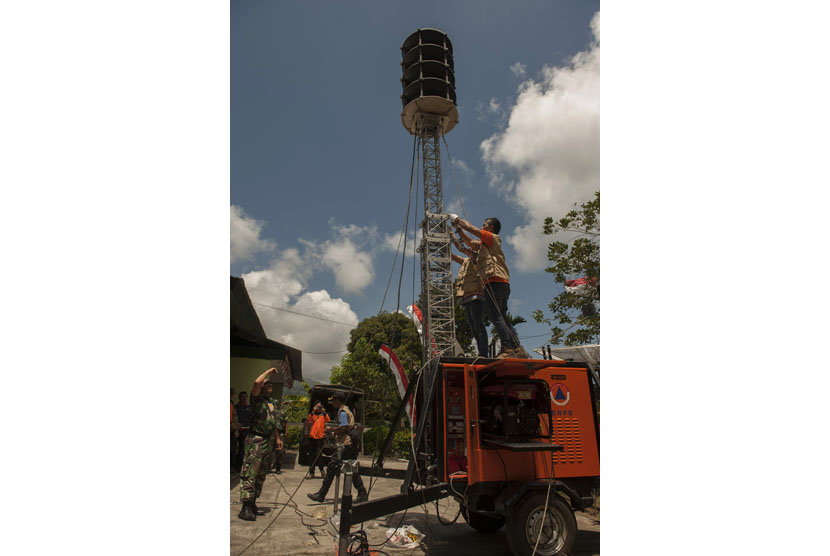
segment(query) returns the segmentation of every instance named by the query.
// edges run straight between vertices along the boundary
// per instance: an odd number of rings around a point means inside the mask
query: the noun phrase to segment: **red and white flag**
[[[404,398],[408,385],[408,378],[398,358],[392,350],[383,343],[378,352],[381,357],[387,361],[390,369],[395,378],[399,394],[402,400]],[[410,426],[414,426],[415,419],[414,408],[408,399],[405,405],[405,413],[410,422]]]
[[[413,305],[407,306],[407,310],[411,318],[414,322],[419,335],[423,341],[423,322],[422,314],[420,310],[417,305]]]
[[[592,289],[596,289],[597,285],[597,282],[595,278],[582,277],[574,280],[565,281],[565,290],[569,293],[580,295],[587,295]]]
[[[428,327],[424,325],[422,311],[414,304],[407,307],[407,310],[415,324],[417,330],[423,344],[424,341],[425,333],[428,332]],[[434,339],[432,337],[431,342],[433,349],[433,353],[437,353],[436,346]]]

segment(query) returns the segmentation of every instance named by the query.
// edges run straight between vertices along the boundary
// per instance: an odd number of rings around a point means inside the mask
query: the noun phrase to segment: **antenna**
[[[422,151],[424,190],[424,218],[422,222],[422,239],[419,247],[421,266],[421,287],[422,299],[426,306],[421,308],[424,319],[424,362],[443,355],[455,355],[454,295],[452,279],[451,236],[447,216],[444,212],[440,159],[440,137],[450,131],[458,123],[452,43],[446,33],[436,29],[422,28],[408,36],[401,47],[402,59],[402,124],[409,133],[417,136]]]

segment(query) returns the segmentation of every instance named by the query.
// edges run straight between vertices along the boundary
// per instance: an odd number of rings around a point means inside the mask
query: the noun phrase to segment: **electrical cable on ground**
[[[439,500],[435,500],[436,511],[436,515],[440,524],[445,525],[451,525],[455,523],[458,519],[461,513],[462,506],[463,505],[459,504],[459,509],[456,515],[452,521],[447,522],[443,521],[440,515]]]
[[[260,539],[264,534],[274,523],[279,517],[284,510],[293,499],[294,496],[305,481],[305,474],[300,482],[290,496],[288,502],[286,502],[280,510],[271,520],[261,532],[240,552],[235,556],[240,556],[244,553]],[[312,463],[312,467],[314,465],[322,452],[322,449]],[[282,485],[281,480],[280,483]]]

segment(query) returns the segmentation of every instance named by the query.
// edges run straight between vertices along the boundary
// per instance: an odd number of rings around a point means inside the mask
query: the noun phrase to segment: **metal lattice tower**
[[[436,29],[418,29],[405,40],[401,48],[403,76],[401,80],[403,91],[401,120],[407,131],[416,136],[422,154],[424,198],[424,218],[421,224],[422,237],[419,249],[421,260],[421,298],[426,307],[420,307],[424,323],[423,362],[429,364],[423,381],[415,394],[415,401],[420,400],[418,423],[414,440],[415,452],[409,463],[403,489],[407,488],[417,468],[423,469],[417,482],[426,482],[426,471],[435,461],[437,444],[429,424],[433,418],[429,406],[438,372],[438,356],[455,355],[454,291],[452,279],[451,238],[448,221],[448,215],[444,214],[441,172],[440,139],[458,123],[452,45],[446,34]]]
[[[422,151],[424,198],[425,215],[422,224],[422,239],[420,244],[422,297],[426,304],[426,310],[422,312],[426,317],[429,342],[425,343],[424,362],[435,356],[454,354],[455,340],[454,307],[454,295],[451,252],[451,238],[447,216],[444,212],[440,157],[440,118],[431,115],[423,116],[423,131],[419,137]]]
[[[401,116],[404,127],[411,133],[417,136],[422,155],[424,198],[424,218],[422,222],[422,239],[419,248],[421,259],[421,287],[422,299],[426,306],[421,308],[424,321],[424,362],[438,356],[455,355],[454,292],[452,274],[451,243],[448,216],[444,213],[441,174],[440,138],[458,123],[452,45],[445,33],[434,29],[419,29],[406,39],[401,49],[403,76],[401,80],[403,88],[402,100],[404,108]]]

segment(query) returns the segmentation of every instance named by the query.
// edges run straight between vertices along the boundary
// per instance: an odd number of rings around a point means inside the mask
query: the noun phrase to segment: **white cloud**
[[[517,62],[509,67],[514,76],[519,77],[524,77],[526,73],[526,66],[520,62]]]
[[[599,189],[600,131],[599,93],[600,79],[600,17],[598,11],[590,23],[595,39],[586,50],[575,55],[565,67],[543,67],[539,81],[526,80],[519,87],[515,105],[511,108],[507,128],[483,141],[480,147],[491,186],[513,201],[525,215],[525,224],[510,232],[507,239],[518,254],[517,267],[526,270],[541,269],[547,265],[546,250],[550,237],[541,234],[542,224],[546,216],[558,217],[565,214],[575,203],[590,200],[593,192]]]
[[[483,121],[489,119],[493,116],[501,116],[503,111],[500,101],[495,97],[491,97],[491,99],[486,103],[479,101],[476,106],[475,110],[477,115],[475,116],[479,121]]]
[[[314,264],[332,271],[337,288],[347,294],[360,292],[372,283],[374,276],[373,253],[380,249],[384,249],[385,241],[374,227],[366,227],[354,225],[339,226],[331,219],[329,223],[332,230],[333,239],[322,242],[300,241],[308,248],[308,256],[312,259]]]
[[[415,249],[420,243],[422,236],[422,231],[420,227],[416,231],[414,241],[411,228],[406,238],[406,246],[400,232],[385,235],[382,244],[383,250],[394,253],[401,249],[406,249],[407,256],[419,256]],[[449,210],[445,207],[445,212],[453,212]]]
[[[459,170],[459,173],[461,173],[467,177],[472,177],[474,174],[473,170],[471,169],[463,159],[454,159],[452,162],[453,168]]]
[[[461,202],[457,199],[455,199],[450,202],[445,201],[444,208],[444,212],[450,214],[454,213],[462,217],[466,217],[463,210]]]
[[[312,272],[306,255],[301,256],[297,249],[288,249],[272,262],[269,268],[242,274],[247,289],[267,336],[272,339],[303,351],[303,375],[317,381],[328,381],[331,367],[339,363],[349,340],[350,326],[339,323],[358,324],[358,317],[347,302],[338,298],[332,298],[326,290],[304,291]]]
[[[362,252],[349,238],[345,238],[340,241],[327,243],[322,253],[322,263],[333,271],[337,286],[347,293],[356,293],[367,287],[374,278],[372,258],[368,253]]]
[[[287,249],[277,258],[272,261],[269,268],[262,270],[256,270],[242,275],[247,289],[253,298],[253,291],[257,294],[256,300],[260,303],[282,307],[287,306],[293,298],[301,293],[306,286],[306,282],[311,274],[311,269],[305,264],[297,249]]]
[[[260,234],[264,223],[251,218],[239,207],[235,205],[230,205],[230,239],[231,243],[230,262],[235,263],[252,259],[257,253],[274,249],[275,245],[273,241],[261,238]]]
[[[338,225],[330,219],[332,239],[324,241],[299,240],[299,248],[284,249],[277,254],[268,267],[241,274],[268,337],[303,351],[303,376],[319,381],[328,381],[331,367],[339,363],[345,352],[351,327],[358,325],[358,318],[348,302],[340,298],[333,298],[327,290],[307,291],[309,282],[315,273],[325,270],[331,270],[337,288],[347,294],[359,293],[374,280],[373,256],[376,252],[397,249],[398,234],[381,235],[374,226]],[[407,247],[413,246],[411,236]]]

